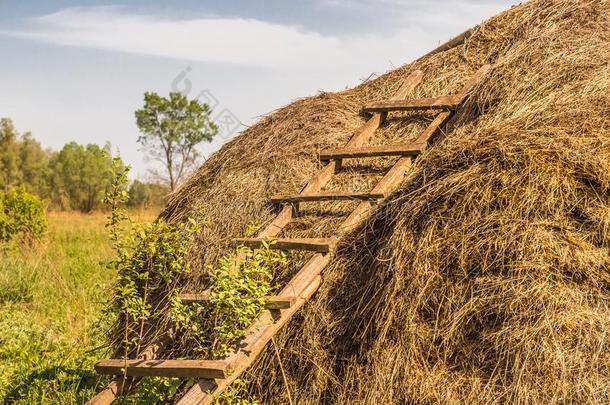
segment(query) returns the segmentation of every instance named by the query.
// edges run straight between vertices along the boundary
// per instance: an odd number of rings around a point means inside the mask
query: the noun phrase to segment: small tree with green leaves
[[[144,98],[144,107],[135,112],[137,124],[142,134],[138,139],[144,150],[154,159],[162,163],[165,169],[166,175],[152,172],[169,183],[172,192],[188,172],[192,169],[200,155],[196,148],[197,145],[204,141],[210,142],[217,133],[218,128],[211,119],[211,111],[210,106],[197,100],[188,100],[186,96],[178,92],[171,92],[168,99],[153,92],[146,92]]]
[[[83,212],[89,212],[99,207],[105,192],[110,186],[113,179],[113,164],[121,160],[112,158],[109,143],[102,147],[95,144],[91,144],[84,146],[71,141],[63,147],[60,151],[53,154],[49,162],[51,195],[53,204],[64,209],[77,209]]]
[[[27,193],[24,187],[20,187],[11,189],[5,193],[0,192],[0,242],[6,242],[17,236],[21,236],[23,240],[38,239],[47,231],[47,222],[45,210],[42,202],[37,196]]]
[[[41,146],[39,142],[34,139],[31,133],[19,133],[15,128],[11,120],[7,118],[0,118],[0,188],[6,193],[13,187],[25,186],[26,191],[42,197],[48,196],[49,189],[47,180],[48,174],[48,165],[49,151],[44,150]]]

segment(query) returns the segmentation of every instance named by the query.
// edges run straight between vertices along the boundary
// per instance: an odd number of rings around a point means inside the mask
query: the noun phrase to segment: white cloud
[[[402,62],[421,51],[410,46],[415,38],[421,40],[424,33],[416,27],[402,29],[389,37],[361,36],[326,36],[295,26],[276,24],[253,19],[225,18],[172,19],[148,15],[130,13],[120,7],[83,7],[66,9],[44,16],[31,18],[31,28],[0,32],[1,34],[58,45],[82,47],[149,55],[186,60],[279,68],[329,68],[361,63],[365,65],[372,59],[385,62],[396,57]]]
[[[481,18],[493,15],[507,8],[512,4],[513,0],[316,0],[317,4],[322,7],[337,9],[347,12],[375,14],[376,18],[382,18],[388,21],[393,25],[417,26],[428,31],[433,31],[441,33],[458,30],[461,32],[480,22]]]

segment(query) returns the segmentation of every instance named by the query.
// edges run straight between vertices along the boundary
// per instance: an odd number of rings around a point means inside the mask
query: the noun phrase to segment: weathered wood
[[[290,308],[294,303],[297,297],[291,296],[270,296],[263,298],[265,302],[265,307],[268,309],[283,309]],[[180,294],[180,299],[182,303],[187,304],[203,302],[210,300],[210,291],[206,291],[202,293],[184,293]]]
[[[318,252],[331,252],[336,242],[333,238],[305,238],[283,239],[248,238],[239,238],[232,241],[238,245],[243,245],[254,249],[262,247],[264,243],[274,242],[269,246],[273,249],[282,250],[298,250]]]
[[[287,284],[281,291],[279,295],[295,296],[300,297],[309,285],[313,282],[314,278],[320,275],[322,271],[331,261],[332,255],[321,253],[315,253]]]
[[[138,383],[138,378],[136,378],[121,376],[111,382],[95,396],[87,402],[87,405],[110,405],[116,398],[118,396],[127,394]],[[174,330],[173,328],[166,333],[159,335],[152,343],[145,347],[137,357],[138,360],[150,360],[158,356],[158,355],[166,346],[171,340]]]
[[[487,64],[480,67],[470,79],[466,82],[461,90],[454,96],[459,99],[458,104],[462,102],[464,99],[474,87],[478,83],[479,83],[483,76],[487,74],[491,68],[491,65]]]
[[[338,235],[343,235],[351,231],[368,217],[376,205],[370,202],[360,202],[357,206],[348,216],[345,221],[342,222],[337,231]]]
[[[434,54],[448,50],[460,45],[464,43],[466,39],[468,39],[472,34],[473,29],[471,28],[442,44],[436,48],[422,56],[417,59],[416,62]]]
[[[392,166],[388,172],[379,182],[374,189],[375,192],[382,192],[388,194],[394,190],[402,181],[406,172],[410,168],[412,160],[410,157],[405,157],[400,159]]]
[[[361,200],[376,200],[384,197],[384,195],[380,193],[360,192],[318,192],[320,193],[290,195],[284,196],[274,196],[269,200],[273,203],[285,203],[304,202],[327,201]]]
[[[261,238],[269,238],[277,236],[292,219],[293,217],[293,210],[290,208],[292,207],[284,206],[274,220],[261,231],[257,236]]]
[[[184,304],[188,304],[197,303],[201,302],[208,301],[210,297],[211,290],[206,290],[206,291],[199,293],[181,293],[179,297],[181,302]]]
[[[273,309],[277,310],[282,309],[287,309],[291,307],[296,303],[297,297],[293,296],[274,296],[270,297],[265,297],[265,305],[267,309]]]
[[[337,148],[325,150],[320,153],[320,159],[323,160],[357,158],[366,158],[390,156],[416,156],[426,149],[426,144],[414,144],[394,145],[388,145],[372,146],[356,148]]]
[[[308,183],[300,192],[304,194],[310,193],[314,193],[320,191],[329,181],[336,172],[336,162],[330,162],[320,170]]]
[[[284,206],[274,220],[261,231],[257,236],[259,238],[272,238],[278,235],[293,218],[294,211],[292,206]],[[358,147],[367,142],[379,126],[381,122],[381,118],[380,114],[375,114],[350,138],[345,147]],[[301,191],[303,193],[315,193],[320,191],[328,182],[334,174],[337,168],[337,162],[330,162],[321,169],[308,183]],[[412,92],[421,81],[423,77],[423,72],[419,69],[410,74],[392,99],[400,99]],[[209,294],[210,288],[204,292]]]
[[[416,86],[420,83],[423,78],[423,71],[419,70],[416,70],[410,74],[405,81],[391,99],[392,100],[400,100],[406,98],[409,94],[413,92]]]
[[[455,96],[439,96],[441,97],[429,98],[425,98],[401,100],[394,100],[375,102],[364,106],[362,110],[365,113],[375,113],[398,111],[406,111],[432,109],[451,109],[458,106],[460,98]]]
[[[454,95],[448,96],[443,96],[432,98],[427,98],[400,100],[396,100],[382,101],[369,104],[363,107],[363,112],[368,113],[385,113],[393,111],[403,111],[440,108],[443,109],[455,109],[464,99],[471,90],[490,69],[491,65],[483,65],[466,83],[460,92]]]
[[[444,111],[439,113],[435,118],[417,138],[416,142],[420,143],[427,144],[438,129],[448,121],[452,114],[448,111]]]
[[[119,396],[124,394],[126,390],[125,389],[126,383],[131,383],[130,379],[126,379],[122,377],[115,379],[86,403],[86,405],[109,405]]]
[[[226,361],[214,360],[136,360],[114,359],[99,360],[95,365],[95,369],[97,373],[102,374],[119,375],[136,376],[140,377],[149,376],[191,378],[204,378],[208,379],[223,378],[227,378],[231,373],[230,365]]]
[[[427,144],[439,128],[444,125],[451,118],[452,114],[450,111],[442,111],[435,118],[419,136],[416,140],[415,143],[428,145]],[[466,82],[460,91],[454,96],[459,98],[459,103],[461,104],[473,88],[490,69],[491,65],[484,65],[480,68],[479,68],[473,77]]]
[[[378,183],[373,190],[376,192],[383,193],[387,196],[395,189],[397,185],[401,183],[405,174],[411,165],[412,157],[402,157],[397,161],[383,178]],[[370,215],[373,205],[369,202],[362,202],[355,208],[339,227],[338,230],[339,235],[341,235],[351,231]]]

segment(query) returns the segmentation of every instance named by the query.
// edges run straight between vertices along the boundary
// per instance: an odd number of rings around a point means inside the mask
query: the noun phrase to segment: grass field
[[[81,404],[95,389],[95,376],[92,366],[100,354],[92,350],[102,344],[104,327],[108,322],[102,315],[115,273],[104,265],[113,255],[104,224],[105,214],[54,213],[49,215],[49,231],[42,242],[31,248],[16,247],[0,254],[0,339],[0,403],[37,404]],[[153,211],[136,214],[135,219],[142,221],[154,219]]]

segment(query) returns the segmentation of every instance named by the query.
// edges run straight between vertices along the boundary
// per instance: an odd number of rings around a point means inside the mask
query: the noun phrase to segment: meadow
[[[92,366],[101,354],[100,348],[104,342],[104,333],[111,321],[104,313],[115,274],[106,264],[114,256],[105,226],[106,214],[49,213],[49,230],[42,240],[30,247],[18,245],[10,246],[0,253],[0,403],[31,404],[80,404],[86,401],[96,389],[96,376]],[[137,221],[149,221],[155,217],[154,211],[139,211],[130,215]]]

